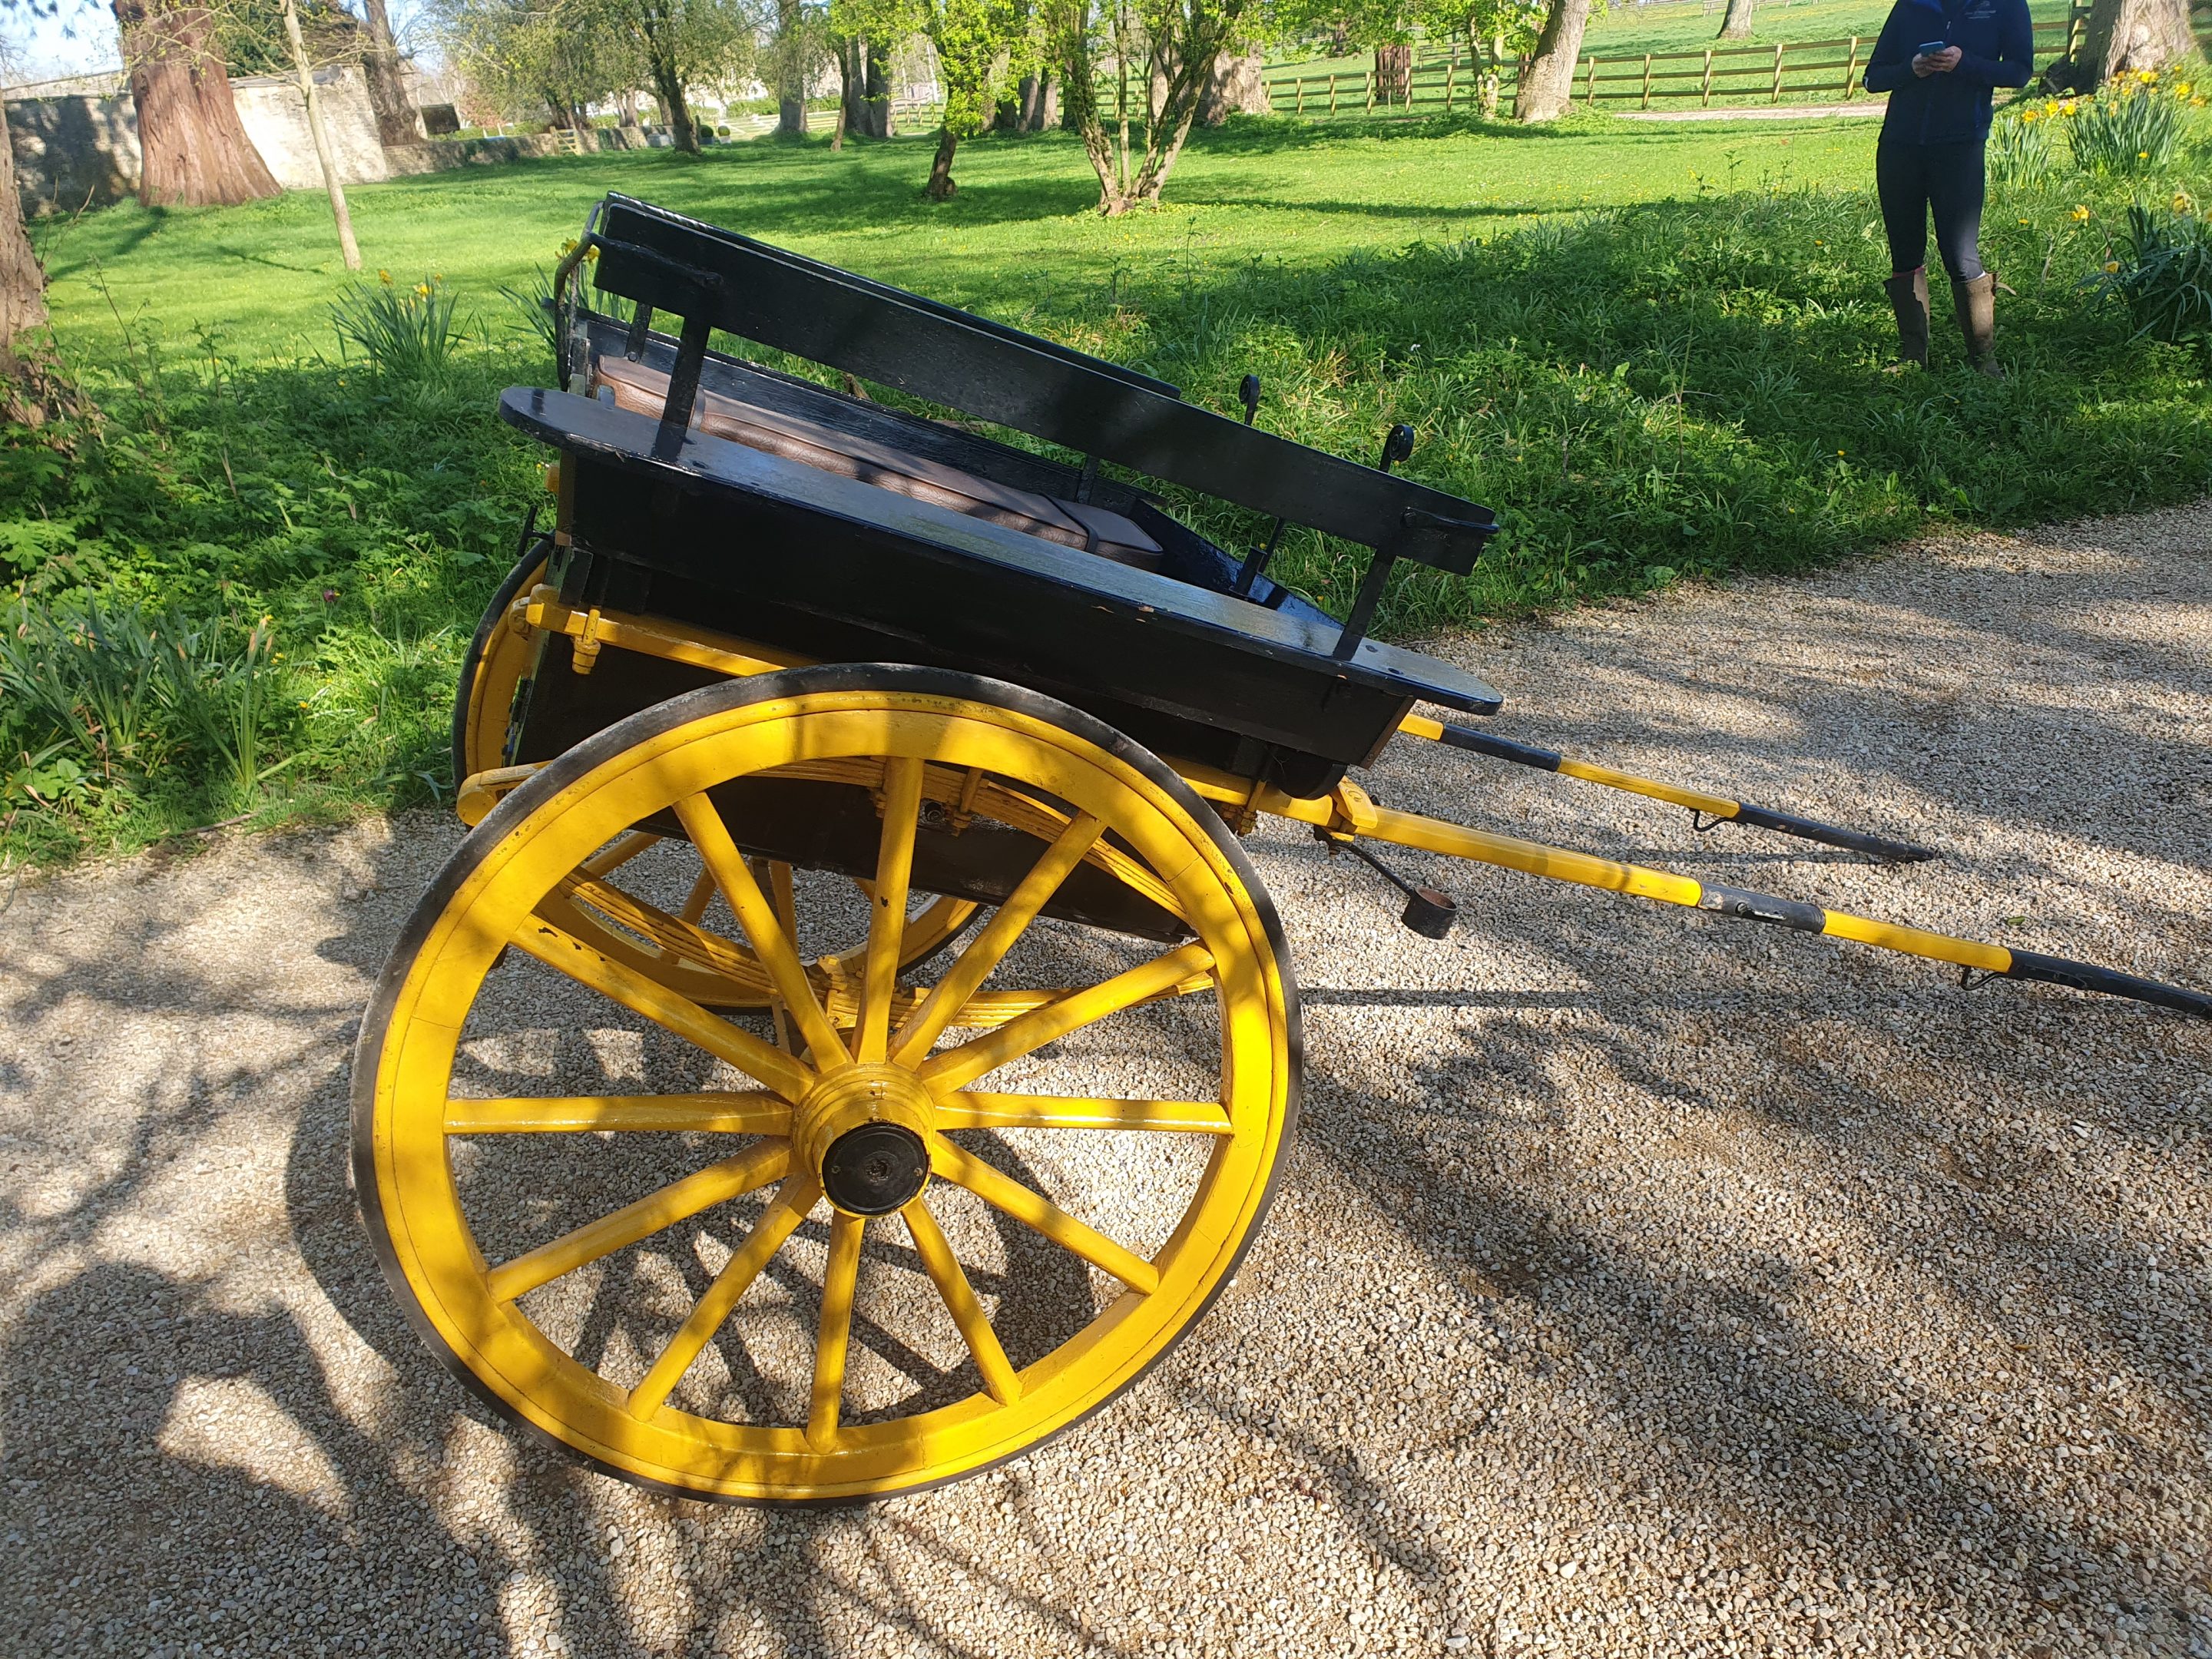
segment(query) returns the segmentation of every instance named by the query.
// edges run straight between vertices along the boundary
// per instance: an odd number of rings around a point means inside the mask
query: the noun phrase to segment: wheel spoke
[[[796,950],[799,935],[792,866],[786,861],[764,860],[754,872],[757,883],[764,869],[766,875],[765,890],[769,893],[775,914],[786,935]],[[792,1017],[781,998],[771,993],[769,1000],[770,1019],[776,1046],[788,1052],[796,1052],[797,1047],[792,1034]]]
[[[952,1094],[938,1106],[937,1127],[943,1130],[1026,1127],[1181,1132],[1225,1135],[1234,1133],[1226,1109],[1218,1102],[1138,1098],[1086,1097],[969,1091]]]
[[[631,830],[586,861],[580,867],[580,873],[593,879],[603,877],[634,859],[659,842],[662,837],[649,831]]]
[[[515,932],[515,946],[569,978],[697,1046],[788,1099],[798,1099],[814,1085],[814,1073],[789,1055],[707,1012],[690,999],[651,980],[535,915]]]
[[[987,1073],[1060,1037],[1167,990],[1212,966],[1212,956],[1203,944],[1194,942],[1018,1018],[985,1035],[924,1060],[917,1069],[922,1079],[939,1093],[957,1090]]]
[[[820,1319],[810,1408],[805,1438],[817,1453],[833,1449],[836,1439],[849,1342],[850,1324],[865,1225],[864,1218],[837,1210],[834,1216],[822,1293]]]
[[[758,1143],[489,1271],[486,1285],[495,1302],[508,1302],[681,1220],[786,1176],[790,1158],[789,1143],[780,1139]]]
[[[702,869],[695,880],[678,914],[681,920],[696,926],[702,920],[714,890],[714,884],[712,872],[706,868],[702,860]]]
[[[905,930],[919,810],[925,769],[920,759],[894,758],[886,762],[882,829],[876,876],[870,890],[871,915],[853,1054],[861,1062],[881,1061],[886,1055],[890,1013]]]
[[[580,921],[594,925],[602,917],[643,940],[648,955],[692,963],[749,993],[768,991],[768,981],[758,963],[733,942],[665,911],[606,882],[574,877],[564,878],[536,907],[538,916],[556,926],[574,929]]]
[[[1103,820],[1086,813],[1074,818],[1054,842],[902,1027],[891,1048],[896,1062],[910,1066],[918,1065],[963,1006],[978,989],[1104,830]]]
[[[1046,1198],[940,1137],[932,1138],[932,1168],[937,1174],[976,1194],[988,1203],[1140,1292],[1149,1294],[1158,1286],[1158,1273],[1153,1266],[1064,1211]]]
[[[791,940],[734,843],[720,815],[704,794],[684,798],[675,804],[676,813],[738,920],[755,953],[797,1023],[801,1038],[812,1051],[817,1069],[835,1069],[848,1060],[842,1040],[823,1011]]]
[[[696,1003],[630,969],[534,915],[514,935],[514,945],[550,966],[723,1060],[786,1098],[796,1102],[813,1083],[813,1073],[793,1057],[712,1014]]]
[[[722,1091],[643,1096],[449,1098],[445,1116],[445,1132],[450,1135],[611,1131],[710,1132],[781,1136],[789,1133],[792,1110],[787,1101],[765,1091]]]
[[[919,1196],[900,1212],[927,1272],[951,1314],[976,1364],[989,1394],[1002,1405],[1014,1405],[1022,1393],[1019,1380],[942,1230]]]
[[[626,1409],[641,1421],[653,1416],[726,1321],[738,1302],[820,1198],[820,1188],[809,1175],[788,1176],[746,1238],[696,1304],[684,1322],[629,1397]]]

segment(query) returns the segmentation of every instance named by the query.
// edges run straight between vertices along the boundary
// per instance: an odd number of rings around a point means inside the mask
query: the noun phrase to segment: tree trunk
[[[2077,80],[2081,90],[2092,90],[2118,73],[2160,69],[2178,58],[2188,58],[2196,49],[2191,24],[2189,0],[2094,0],[2086,27]]]
[[[1502,36],[1492,35],[1486,42],[1481,35],[1471,30],[1469,36],[1471,62],[1474,69],[1477,112],[1483,120],[1496,119],[1501,98],[1504,41]]]
[[[670,135],[672,147],[678,151],[696,155],[701,152],[696,121],[690,110],[680,76],[665,53],[657,53],[647,66]]]
[[[1255,51],[1236,56],[1224,55],[1218,59],[1201,95],[1198,113],[1199,124],[1210,127],[1222,125],[1231,113],[1262,115],[1273,113],[1264,75],[1265,52]]]
[[[840,42],[838,52],[842,83],[842,102],[845,132],[849,136],[878,138],[887,137],[888,94],[880,49],[865,37],[852,37]]]
[[[1755,0],[1728,0],[1723,21],[1717,39],[1748,40],[1752,34]]]
[[[234,205],[279,194],[280,188],[246,133],[238,115],[210,9],[198,4],[162,6],[160,0],[112,0],[137,121],[142,155],[141,201],[149,206]]]
[[[15,339],[47,321],[47,313],[43,301],[44,271],[27,236],[13,172],[12,145],[5,141],[4,106],[0,106],[0,380],[13,379]]]
[[[1409,44],[1378,46],[1374,52],[1374,78],[1379,102],[1405,106],[1409,98],[1413,51]]]
[[[1545,21],[1534,56],[1516,91],[1516,118],[1524,124],[1553,120],[1564,112],[1571,100],[1574,76],[1592,0],[1550,0]]]
[[[923,192],[926,198],[934,203],[949,199],[956,193],[957,186],[951,176],[951,167],[959,139],[948,125],[940,129],[939,139],[930,173]]]
[[[1019,113],[1018,130],[1024,133],[1036,133],[1048,131],[1058,123],[1059,84],[1048,69],[1022,77],[1019,85]]]
[[[779,116],[776,137],[786,139],[803,139],[806,132],[805,86],[807,67],[801,43],[802,21],[799,0],[777,0],[776,70]]]
[[[399,55],[384,0],[364,0],[368,44],[362,57],[369,99],[377,120],[380,143],[386,147],[407,146],[422,142],[425,137],[418,112],[406,92]]]

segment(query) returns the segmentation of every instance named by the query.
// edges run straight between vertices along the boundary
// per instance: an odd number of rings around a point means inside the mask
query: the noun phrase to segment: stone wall
[[[142,168],[135,112],[131,98],[71,94],[8,102],[5,113],[19,194],[26,216],[71,212],[120,200],[136,191]]]
[[[77,93],[9,100],[5,110],[20,198],[27,216],[72,212],[127,198],[138,188],[141,164],[135,109],[130,97]],[[500,138],[441,139],[387,149],[380,143],[364,79],[357,67],[348,65],[317,72],[318,89],[343,183],[351,185],[523,159],[639,147],[635,132],[596,128],[581,134],[551,133]],[[323,189],[323,181],[297,82],[276,76],[234,79],[233,91],[243,125],[280,185],[289,189]]]
[[[288,189],[323,189],[324,184],[302,96],[295,79],[289,77],[241,77],[232,80],[234,99],[246,132],[280,185]],[[319,99],[342,184],[380,182],[390,176],[363,74],[356,65],[343,65],[316,72]]]

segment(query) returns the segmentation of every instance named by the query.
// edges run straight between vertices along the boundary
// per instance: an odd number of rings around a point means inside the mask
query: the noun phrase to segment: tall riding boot
[[[1908,362],[1925,367],[1928,358],[1929,327],[1929,296],[1924,267],[1907,274],[1894,275],[1885,280],[1884,287],[1892,302],[1898,330],[1899,366]]]
[[[2003,371],[1994,356],[1994,292],[1996,278],[1987,271],[1969,280],[1953,282],[1954,308],[1972,367],[1988,377],[2002,378]]]

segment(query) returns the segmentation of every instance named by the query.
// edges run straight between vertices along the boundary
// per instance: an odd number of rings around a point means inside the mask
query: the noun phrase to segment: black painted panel
[[[599,217],[602,249],[594,276],[601,289],[681,316],[705,313],[723,331],[1206,494],[1458,574],[1470,568],[1495,522],[1489,510],[1398,477],[1324,453],[1184,403],[1174,387],[974,315],[618,195],[609,196]]]

